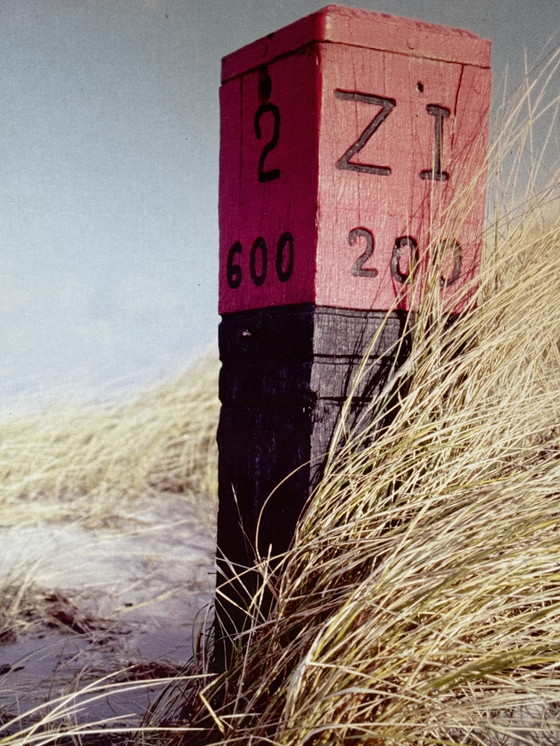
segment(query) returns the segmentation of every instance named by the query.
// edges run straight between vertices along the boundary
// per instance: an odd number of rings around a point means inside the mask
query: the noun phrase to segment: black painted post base
[[[370,354],[372,365],[368,374],[352,393],[356,410],[373,399],[383,387],[390,373],[406,357],[406,313],[349,310],[302,304],[225,314],[220,325],[219,342],[222,365],[220,377],[221,412],[218,433],[219,459],[218,565],[215,636],[215,665],[218,670],[225,668],[232,651],[230,639],[248,628],[252,612],[251,602],[261,585],[259,572],[247,570],[260,558],[274,557],[289,548],[297,521],[320,474],[334,429],[344,403],[352,390],[353,380],[374,335],[382,324],[382,331]],[[271,598],[264,593],[256,609],[265,609]]]

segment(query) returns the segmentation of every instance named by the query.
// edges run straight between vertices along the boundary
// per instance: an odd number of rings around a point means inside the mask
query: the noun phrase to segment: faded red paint
[[[477,274],[484,207],[484,176],[490,91],[489,43],[467,32],[332,5],[225,58],[221,94],[222,128],[220,195],[220,313],[306,302],[342,308],[371,309],[407,308],[416,306],[429,249],[445,239],[447,250],[443,274],[442,295],[448,310],[458,310],[457,294]],[[414,283],[404,282],[413,245],[420,262]],[[397,265],[395,244],[401,242],[401,258]]]

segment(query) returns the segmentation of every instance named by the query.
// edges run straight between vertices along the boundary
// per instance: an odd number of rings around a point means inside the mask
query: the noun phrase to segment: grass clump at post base
[[[213,520],[213,507],[217,493],[217,477],[215,431],[218,410],[217,387],[217,362],[208,357],[177,378],[146,391],[104,403],[51,404],[36,412],[5,420],[0,425],[0,522],[4,525],[19,525],[58,520],[78,520],[90,527],[120,525],[133,518],[140,500],[170,493],[201,504],[200,517]]]
[[[462,316],[449,326],[440,302],[441,257],[431,259],[421,309],[411,321],[412,351],[407,363],[394,375],[385,392],[364,415],[370,426],[347,437],[342,423],[322,480],[313,496],[277,578],[269,578],[266,561],[261,562],[263,582],[271,585],[277,602],[267,618],[257,616],[230,671],[195,690],[170,692],[166,713],[202,729],[183,743],[316,745],[323,744],[560,744],[560,217],[558,207],[557,98],[539,113],[533,102],[541,95],[529,79],[520,103],[510,110],[491,151],[491,176],[498,179],[479,283]],[[509,188],[527,186],[518,207],[505,205],[501,190],[505,158],[515,173]],[[441,235],[451,235],[459,220],[468,218],[468,195],[447,213]],[[550,59],[539,81],[543,86],[558,74],[559,54]],[[542,152],[535,153],[532,130],[540,127]],[[388,421],[386,407],[397,397],[399,404]],[[539,175],[526,155],[542,167]],[[524,104],[531,118],[522,122]]]

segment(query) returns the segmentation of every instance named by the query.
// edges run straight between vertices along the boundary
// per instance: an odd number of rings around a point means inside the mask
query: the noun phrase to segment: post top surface
[[[344,44],[438,60],[490,68],[490,53],[491,43],[466,30],[436,25],[402,17],[331,4],[222,58],[222,83],[261,65],[269,63],[279,56],[291,53],[313,42],[322,42]]]

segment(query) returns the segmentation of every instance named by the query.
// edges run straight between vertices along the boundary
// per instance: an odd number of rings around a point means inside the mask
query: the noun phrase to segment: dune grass
[[[171,691],[162,712],[200,727],[200,734],[181,743],[317,745],[322,744],[556,744],[560,742],[560,269],[560,231],[557,120],[559,98],[542,108],[532,106],[541,90],[529,81],[520,101],[529,109],[529,126],[520,103],[504,114],[491,156],[491,175],[498,178],[493,218],[485,239],[483,266],[474,301],[451,326],[440,299],[441,258],[433,254],[421,306],[411,321],[413,351],[364,417],[365,426],[348,436],[341,422],[321,483],[315,492],[277,577],[271,577],[267,563],[261,565],[263,584],[269,585],[277,602],[266,618],[255,614],[253,628],[240,639],[239,655],[227,673],[198,688]],[[448,235],[469,209],[460,200],[448,214],[441,235]],[[544,87],[558,74],[560,54],[549,59],[538,80]],[[517,185],[517,203],[506,204],[499,186],[504,181]],[[544,124],[549,119],[540,153],[535,152],[531,128]],[[387,425],[387,408],[396,398],[400,404]],[[513,171],[510,182],[502,170],[506,156]],[[535,162],[544,166],[545,174],[534,175]]]
[[[233,668],[203,688],[172,693],[164,711],[201,727],[201,733],[184,743],[356,744],[557,744],[560,740],[560,308],[560,221],[538,229],[513,227],[510,238],[493,247],[491,267],[484,276],[477,309],[446,329],[431,307],[417,323],[411,356],[391,384],[400,394],[400,408],[390,425],[378,430],[384,411],[379,401],[369,414],[372,426],[331,453],[326,472],[299,527],[297,537],[273,586],[278,601],[268,618],[256,618]]]
[[[219,676],[210,673],[211,638],[180,680],[173,680],[138,732],[122,735],[115,726],[101,731],[108,742],[167,746],[182,744],[270,744],[314,746],[321,744],[368,744],[393,746],[555,744],[560,742],[560,217],[558,211],[558,96],[545,100],[543,92],[557,81],[560,53],[549,58],[538,76],[529,76],[519,99],[499,120],[490,161],[492,205],[481,274],[473,304],[450,326],[440,304],[440,256],[429,268],[424,302],[411,320],[412,348],[409,358],[364,416],[365,426],[348,435],[342,422],[324,473],[276,577],[262,563],[263,582],[271,585],[276,601],[267,617],[256,616],[229,671]],[[6,489],[1,503],[16,511],[31,505],[39,517],[44,500],[52,499],[61,515],[72,514],[92,496],[106,504],[117,495],[127,503],[140,495],[215,489],[213,437],[217,414],[212,379],[198,374],[196,387],[172,385],[167,411],[156,414],[164,388],[120,407],[60,414],[58,431],[38,416],[27,433],[13,436],[28,456],[14,465],[7,437],[2,447]],[[57,701],[39,730],[0,737],[0,744],[54,743],[61,730],[76,744],[99,731],[59,725]],[[459,201],[444,228],[446,234],[466,210]],[[386,409],[396,398],[400,403],[389,422]],[[102,520],[93,506],[87,520]],[[516,192],[510,204],[503,195]]]
[[[215,430],[218,410],[217,389],[218,360],[208,357],[182,375],[149,390],[105,402],[54,404],[43,407],[40,411],[0,421],[0,525],[22,525],[55,520],[77,520],[90,526],[109,526],[133,520],[138,501],[165,493],[185,497],[191,504],[199,502],[201,518],[215,519],[212,507],[216,500],[217,484]]]

